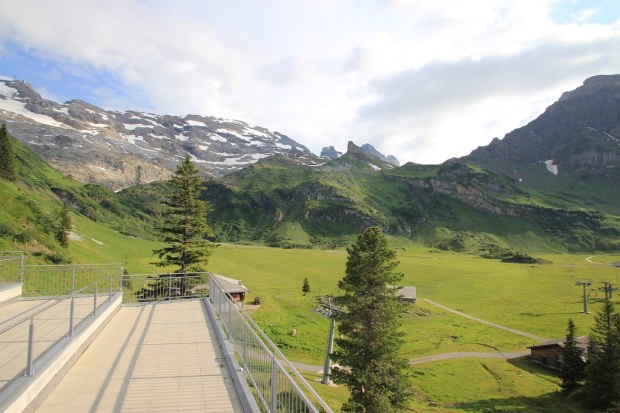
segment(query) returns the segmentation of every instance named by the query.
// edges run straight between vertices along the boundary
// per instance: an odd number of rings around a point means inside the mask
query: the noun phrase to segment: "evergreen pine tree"
[[[560,377],[562,378],[561,386],[564,391],[569,391],[577,387],[580,381],[584,379],[585,362],[584,362],[582,349],[577,344],[577,338],[575,332],[575,325],[572,319],[569,319],[564,348],[562,352],[563,360]]]
[[[68,205],[64,202],[58,214],[56,226],[55,237],[62,247],[68,247],[68,235],[72,228],[72,223],[69,211]]]
[[[5,123],[0,126],[0,177],[12,181],[16,181],[18,176],[16,159],[10,136],[9,136]]]
[[[588,362],[586,368],[586,391],[587,401],[592,407],[606,409],[620,402],[620,323],[619,316],[615,312],[614,304],[611,300],[606,299],[603,306],[594,318],[594,324],[591,331],[588,352]]]
[[[386,413],[402,411],[408,407],[410,379],[408,361],[398,355],[404,341],[400,326],[405,304],[397,297],[397,284],[402,278],[402,274],[393,272],[398,263],[395,257],[395,251],[388,246],[387,240],[379,228],[371,227],[362,233],[354,244],[348,248],[348,258],[345,275],[338,285],[344,294],[335,298],[336,302],[344,311],[337,316],[338,327],[341,335],[336,341],[337,349],[333,355],[333,360],[347,369],[334,368],[333,375],[334,382],[346,385],[350,391],[350,398],[343,407],[343,411],[354,412],[377,412]]]
[[[311,291],[309,282],[307,278],[304,278],[302,289],[302,291],[304,294],[305,295],[309,292]]]
[[[199,177],[199,172],[188,155],[183,162],[179,165],[171,181],[171,192],[166,201],[167,208],[164,214],[163,224],[160,228],[164,235],[164,242],[169,244],[163,248],[152,251],[161,259],[155,264],[162,267],[169,266],[178,266],[177,273],[183,273],[189,271],[203,271],[214,246],[206,238],[212,235],[212,231],[207,222],[207,215],[212,209],[207,202],[198,199],[203,190],[202,185],[204,181]]]

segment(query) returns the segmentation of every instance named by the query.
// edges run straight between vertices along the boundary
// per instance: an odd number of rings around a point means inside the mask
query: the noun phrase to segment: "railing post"
[[[271,388],[271,413],[277,413],[277,403],[278,405],[277,398],[277,366],[275,356],[272,355],[272,359],[271,384],[270,382]]]
[[[74,312],[75,284],[75,280],[76,270],[75,265],[73,265],[72,270],[72,284],[71,291],[70,314],[69,333],[69,337],[73,337],[74,333],[73,329],[74,323]]]
[[[22,251],[20,259],[20,264],[19,281],[22,285],[23,283],[24,263],[24,254]],[[22,287],[23,289],[23,286]]]
[[[73,293],[71,297],[70,308],[69,328],[69,333],[68,337],[73,337],[74,333],[73,329],[74,323],[74,295]]]
[[[108,302],[111,302],[112,293],[113,285],[113,280],[112,273],[110,273],[109,293],[108,294]],[[122,276],[121,274],[121,278],[122,280]]]
[[[169,276],[168,300],[171,300],[172,294],[171,296],[172,282],[172,276],[170,273]]]
[[[29,326],[28,347],[27,352],[27,363],[25,376],[32,376],[34,373],[32,364],[33,356],[33,352],[34,330],[34,317],[32,317],[31,322]]]
[[[97,302],[98,286],[99,285],[95,284],[94,294],[93,309],[93,316],[95,316],[97,311]]]
[[[242,359],[242,363],[244,368],[245,368],[247,360],[247,342],[248,338],[247,325],[244,323],[242,323],[243,327],[243,342]]]

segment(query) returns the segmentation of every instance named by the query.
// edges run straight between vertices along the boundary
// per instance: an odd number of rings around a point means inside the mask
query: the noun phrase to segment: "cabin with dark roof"
[[[397,295],[401,300],[414,303],[415,304],[417,298],[416,295],[416,287],[414,286],[405,286],[400,288],[397,292]]]
[[[563,350],[565,346],[565,339],[557,339],[528,347],[531,351],[531,357],[532,361],[549,367],[560,370],[563,362]],[[583,350],[584,358],[587,354],[587,351],[589,340],[587,336],[581,336],[576,339],[577,343],[577,346]]]
[[[231,279],[233,278],[225,277],[220,275],[212,274],[211,276],[221,285],[224,291],[233,302],[239,302],[243,305],[245,298],[245,294],[250,290],[242,284],[241,280]]]

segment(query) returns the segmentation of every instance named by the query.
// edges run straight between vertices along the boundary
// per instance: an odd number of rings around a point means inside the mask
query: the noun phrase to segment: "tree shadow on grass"
[[[565,397],[559,392],[554,392],[535,397],[526,397],[524,396],[498,399],[490,399],[458,404],[450,407],[468,412],[477,412],[484,413],[499,412],[556,413],[587,413],[596,411],[584,409],[581,403],[577,402]]]
[[[553,379],[559,378],[559,371],[550,368],[537,363],[532,362],[530,356],[524,356],[520,357],[507,360],[508,363],[531,374],[542,376],[546,378]]]
[[[581,402],[558,391],[533,397],[521,396],[505,398],[496,398],[481,400],[465,403],[461,403],[451,406],[456,409],[461,409],[467,412],[482,412],[480,413],[503,412],[561,413],[596,412],[584,408]],[[521,357],[507,360],[512,365],[528,373],[550,380],[557,380],[560,372],[532,362],[528,356]]]

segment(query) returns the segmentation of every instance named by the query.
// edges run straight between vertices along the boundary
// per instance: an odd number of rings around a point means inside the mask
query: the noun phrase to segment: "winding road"
[[[517,350],[505,352],[501,351],[487,352],[454,352],[438,354],[409,359],[409,365],[416,365],[436,361],[449,359],[473,357],[478,358],[512,359],[522,357],[530,354],[530,350]],[[531,333],[505,326],[475,317],[458,310],[452,309],[429,299],[421,298],[425,302],[449,312],[474,321],[515,334],[523,336],[541,342],[549,341],[551,339],[535,335]],[[295,367],[300,370],[317,372],[322,373],[323,366],[308,365],[303,363],[291,362]]]

